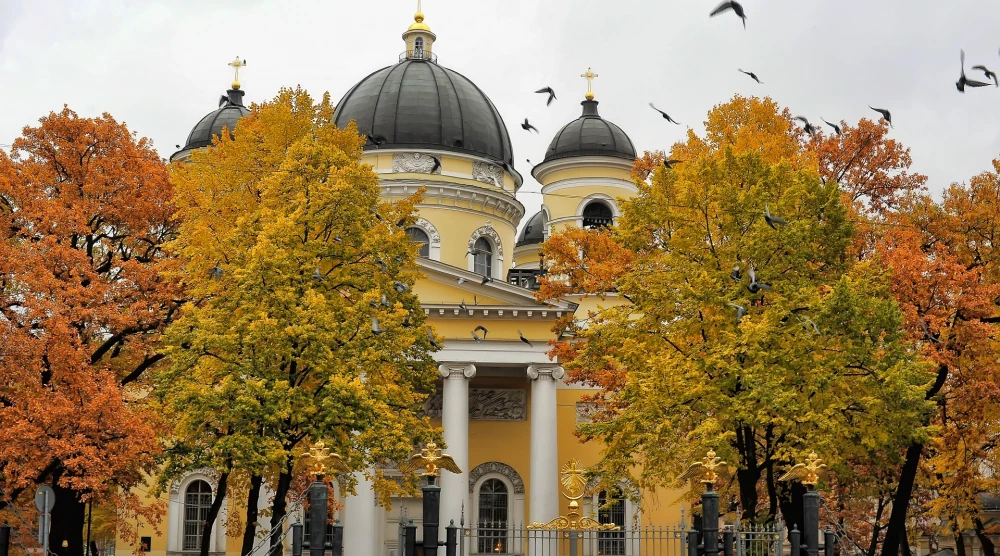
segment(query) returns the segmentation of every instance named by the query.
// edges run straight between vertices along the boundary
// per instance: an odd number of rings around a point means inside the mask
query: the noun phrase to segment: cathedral
[[[574,458],[589,466],[599,459],[600,445],[580,443],[573,430],[587,418],[586,387],[565,382],[565,369],[546,355],[555,320],[568,314],[585,315],[599,304],[619,303],[612,293],[605,300],[569,298],[540,303],[535,298],[540,272],[539,251],[546,237],[568,227],[612,226],[619,213],[618,201],[638,192],[630,177],[637,150],[623,129],[601,116],[589,84],[578,118],[565,124],[552,138],[543,159],[530,173],[542,186],[543,206],[517,231],[526,214],[517,194],[524,178],[515,167],[508,128],[485,92],[459,73],[437,63],[435,36],[420,10],[402,36],[405,48],[396,63],[373,72],[344,93],[336,107],[335,122],[342,127],[352,121],[371,138],[361,159],[379,175],[383,198],[392,201],[426,187],[416,224],[406,231],[419,246],[421,279],[414,288],[431,325],[446,340],[435,356],[440,372],[439,390],[427,402],[426,411],[442,429],[447,449],[463,473],[442,473],[441,523],[464,526],[466,554],[526,553],[518,531],[531,522],[547,522],[567,512],[558,481],[560,465]],[[337,518],[344,527],[344,554],[352,556],[396,556],[400,520],[420,522],[420,498],[395,498],[391,511],[378,505],[370,482],[358,473],[357,495],[338,500]],[[197,554],[202,521],[207,513],[214,485],[211,473],[192,472],[176,481],[167,492],[168,512],[160,528],[139,531],[148,553],[154,556]],[[645,493],[623,483],[621,492],[594,492],[583,499],[583,513],[627,529],[652,524],[675,524],[683,520],[678,492]],[[193,150],[208,147],[225,126],[231,129],[248,113],[239,83],[235,81],[221,106],[204,117],[193,127],[183,147],[171,156],[171,163],[182,163]],[[227,532],[225,509],[215,526],[210,553],[218,556],[239,554],[242,530]],[[263,536],[270,528],[265,517],[257,536]],[[122,543],[118,555],[132,554],[133,549]],[[263,492],[260,506],[271,505]],[[617,504],[604,504],[609,498],[620,498]],[[613,548],[602,553],[627,554]]]

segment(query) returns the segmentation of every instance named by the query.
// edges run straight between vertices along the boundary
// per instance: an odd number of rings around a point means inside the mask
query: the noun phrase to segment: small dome
[[[543,211],[540,211],[532,216],[522,230],[517,239],[515,246],[518,246],[543,243],[544,239],[544,235],[545,215]]]
[[[221,134],[224,127],[228,129],[231,135],[238,121],[250,112],[244,105],[242,101],[244,94],[243,90],[231,89],[226,96],[221,97],[220,107],[203,117],[190,132],[183,148],[171,156],[172,160],[182,153],[211,145],[214,137]]]
[[[567,124],[555,135],[548,148],[543,163],[556,159],[580,156],[607,156],[630,159],[636,159],[636,150],[627,134],[619,127],[613,123],[600,117],[597,110],[598,101],[586,100],[581,103],[583,110],[581,117]]]
[[[501,116],[487,96],[471,80],[428,59],[405,59],[399,63],[374,72],[349,90],[337,105],[334,120],[338,128],[356,120],[359,132],[379,140],[380,145],[368,144],[365,149],[379,147],[428,148],[468,153],[487,158],[505,165],[513,173],[513,157],[510,137]]]

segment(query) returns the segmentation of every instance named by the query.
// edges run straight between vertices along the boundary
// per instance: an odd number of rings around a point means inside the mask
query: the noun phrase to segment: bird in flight
[[[649,104],[650,107],[661,114],[663,118],[672,123],[679,125],[679,123],[673,119],[665,112],[655,107],[655,106],[651,101]]]
[[[547,99],[546,104],[548,107],[552,101],[556,99],[556,96],[553,89],[548,86],[544,88],[536,91],[536,93],[546,93],[549,95]]]
[[[375,335],[382,335],[385,331],[379,327],[379,322],[377,316],[372,316],[372,333]]]
[[[763,84],[755,73],[751,71],[745,71],[741,69],[738,69],[738,71],[745,74],[749,76],[759,84]]]
[[[385,137],[379,135],[367,134],[365,136],[367,141],[377,146],[383,145],[386,141]]]
[[[468,308],[463,299],[460,303],[459,306],[459,308],[463,311],[468,311]]]
[[[890,127],[894,127],[893,126],[891,118],[891,114],[889,110],[880,108],[876,108],[869,105],[869,108],[881,114],[884,119],[889,123]]]
[[[662,163],[666,168],[671,169],[676,164],[683,162],[683,161],[676,159],[667,159],[665,158]]]
[[[976,80],[971,80],[967,78],[964,69],[964,65],[965,57],[964,50],[960,50],[961,72],[959,80],[956,83],[956,87],[958,91],[964,93],[966,86],[973,87],[983,87],[988,85],[988,83]]]
[[[767,284],[756,280],[755,270],[752,265],[748,269],[748,275],[750,279],[750,284],[746,286],[751,293],[755,294],[761,291],[767,290],[771,290],[773,288]]]
[[[441,166],[440,158],[439,160],[437,157],[431,157],[433,160],[433,165],[429,173],[433,174],[439,170],[440,170]]]
[[[485,340],[487,336],[488,332],[487,328],[481,325],[478,325],[477,327],[473,329],[474,336],[476,331],[481,331],[482,333],[482,338]]]
[[[734,267],[730,274],[730,278],[737,282],[741,282],[742,276],[740,267],[737,263]]]
[[[524,121],[521,125],[522,129],[527,130],[525,131],[530,131],[532,130],[538,133],[538,129],[529,123],[528,119],[526,117]]]
[[[842,130],[839,125],[826,121],[825,118],[821,118],[823,122],[829,126],[834,129],[837,135],[840,136],[842,135]]]
[[[809,122],[807,118],[800,116],[796,116],[795,119],[801,121],[804,126],[804,130],[811,136],[815,135],[817,131],[815,127]]]
[[[982,71],[987,79],[993,79],[995,86],[1000,87],[1000,83],[998,80],[997,74],[993,72],[983,65],[975,65],[971,69]]]
[[[789,223],[781,217],[773,216],[770,214],[768,205],[765,205],[765,220],[768,226],[769,226],[773,229],[777,229],[776,225],[784,226]]]
[[[440,344],[437,342],[432,331],[431,327],[428,326],[426,329],[429,341],[432,347],[437,348],[441,348]]]
[[[710,13],[710,18],[730,10],[732,10],[736,15],[742,19],[744,28],[746,28],[746,16],[743,7],[739,2],[733,1],[724,1]]]
[[[726,304],[736,309],[737,313],[736,320],[738,325],[741,320],[747,313],[746,307],[736,304],[730,302]]]
[[[524,336],[522,331],[520,329],[518,330],[520,341],[526,344],[530,347],[533,347],[532,343]]]
[[[215,280],[220,280],[225,270],[221,268],[217,262],[214,267],[209,270],[210,277]]]

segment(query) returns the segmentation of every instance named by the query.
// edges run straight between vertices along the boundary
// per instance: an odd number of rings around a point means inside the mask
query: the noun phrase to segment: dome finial
[[[232,89],[236,90],[240,90],[239,73],[239,69],[246,66],[246,62],[244,58],[242,61],[238,55],[234,61],[230,62],[228,65],[234,68],[234,80],[232,83]]]
[[[588,89],[585,96],[587,100],[594,100],[595,96],[592,90],[592,83],[593,79],[599,77],[597,74],[593,73],[591,68],[589,66],[587,72],[579,76],[587,80]]]
[[[417,10],[414,16],[414,20],[418,23],[422,23],[424,19],[424,15],[421,8],[421,0],[417,0]]]

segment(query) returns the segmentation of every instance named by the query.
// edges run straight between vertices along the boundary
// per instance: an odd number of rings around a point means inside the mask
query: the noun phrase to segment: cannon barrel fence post
[[[416,526],[411,519],[405,527],[404,539],[405,537],[404,552],[402,556],[415,556],[416,552]]]
[[[789,532],[790,556],[801,556],[801,532],[797,529],[797,525],[793,524],[793,529]]]
[[[723,533],[723,552],[724,556],[734,556],[734,547],[735,531],[731,527],[727,527],[727,529]]]
[[[803,534],[808,556],[818,556],[819,552],[819,510],[820,498],[818,493],[814,488],[807,485],[808,489],[803,496],[803,506],[804,512],[803,517],[804,527]]]
[[[291,526],[292,530],[292,556],[302,556],[303,548],[303,524],[300,522],[296,522]],[[4,554],[0,554],[0,556],[7,556]]]
[[[698,531],[693,528],[687,532],[687,545],[688,551],[687,556],[699,556],[699,547],[698,538],[699,534]]]
[[[836,535],[832,529],[828,527],[824,532],[824,556],[835,556],[836,550]]]
[[[458,542],[458,527],[455,525],[454,520],[450,520],[449,524],[446,528],[446,556],[457,556]]]
[[[343,556],[343,527],[338,520],[333,526],[332,543],[331,541],[332,556]]]

